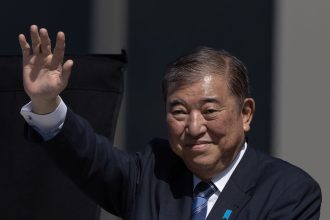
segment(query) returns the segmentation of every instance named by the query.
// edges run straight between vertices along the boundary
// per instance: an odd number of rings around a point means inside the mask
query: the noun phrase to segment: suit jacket
[[[108,211],[125,219],[152,220],[158,219],[163,220],[189,220],[190,216],[192,199],[193,175],[187,168],[181,159],[173,153],[167,141],[160,139],[155,139],[149,143],[144,152],[131,154],[113,147],[107,138],[95,134],[87,121],[86,121],[69,110],[61,132],[50,141],[42,143],[43,146],[61,169],[88,195]],[[247,150],[218,199],[206,220],[232,219],[249,220],[276,219],[281,220],[306,219],[310,220],[319,219],[321,200],[321,191],[319,185],[306,173],[300,169],[286,162],[264,154],[248,145]],[[29,139],[40,140],[37,133],[27,126],[26,133]]]

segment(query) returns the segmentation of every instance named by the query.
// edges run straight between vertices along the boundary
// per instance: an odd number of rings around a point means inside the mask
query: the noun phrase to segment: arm
[[[135,189],[135,178],[137,170],[135,163],[135,157],[130,157],[127,153],[114,148],[107,138],[95,134],[92,128],[87,121],[76,115],[65,107],[65,114],[57,113],[57,109],[61,107],[59,95],[67,86],[73,62],[72,60],[68,60],[62,65],[64,54],[65,41],[64,33],[60,32],[57,34],[56,45],[53,52],[51,51],[50,40],[46,29],[42,29],[38,30],[37,26],[32,25],[30,30],[32,45],[28,44],[24,35],[19,35],[19,41],[22,49],[23,57],[23,79],[25,91],[31,99],[30,108],[27,108],[27,112],[32,111],[35,115],[27,115],[26,119],[31,126],[26,126],[26,135],[29,140],[36,141],[40,140],[37,132],[42,135],[47,142],[43,142],[43,147],[54,160],[58,167],[78,185],[85,192],[107,210],[118,215],[126,215],[129,206],[132,202],[128,202],[135,194],[131,191]],[[59,121],[55,122],[56,126],[51,126],[42,119],[43,118],[49,122],[51,118],[58,119],[64,116],[63,123]],[[38,116],[41,120],[37,124],[29,123],[29,118]],[[48,138],[48,131],[42,134],[45,130],[49,130],[51,138]],[[52,136],[54,129],[57,134],[56,137]],[[47,129],[39,126],[43,124]]]

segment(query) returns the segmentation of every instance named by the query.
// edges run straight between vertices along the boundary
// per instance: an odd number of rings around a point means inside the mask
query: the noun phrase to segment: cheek
[[[177,155],[181,156],[182,152],[182,148],[180,144],[181,137],[183,136],[184,128],[184,126],[182,122],[177,121],[172,118],[167,118],[168,136],[170,145],[172,149]]]
[[[184,127],[184,123],[183,123],[180,121],[178,121],[170,117],[171,118],[167,118],[168,135],[169,141],[172,147],[177,148],[180,142],[182,135],[183,137]]]
[[[240,126],[238,120],[232,117],[229,117],[232,115],[227,115],[227,117],[223,117],[219,118],[218,119],[208,123],[208,132],[214,141],[219,143],[220,144],[224,144],[234,138],[235,139],[237,133],[240,133],[241,128],[242,130],[242,125]]]
[[[170,136],[171,137],[180,136],[184,130],[184,123],[180,121],[178,121],[174,119],[172,118],[174,117],[168,116],[167,118],[167,122],[168,132]]]
[[[229,124],[230,124],[225,118],[221,118],[213,121],[208,122],[207,126],[208,128],[208,133],[216,137],[220,137],[226,134],[227,133],[228,125]]]

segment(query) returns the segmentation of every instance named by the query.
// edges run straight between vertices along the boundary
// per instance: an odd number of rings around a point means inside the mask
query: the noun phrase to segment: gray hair
[[[217,50],[207,47],[198,47],[187,54],[180,57],[168,65],[162,81],[162,90],[165,102],[168,94],[169,88],[178,88],[182,86],[186,86],[197,81],[201,80],[205,75],[216,74],[222,75],[228,79],[228,87],[233,95],[237,97],[241,104],[249,95],[249,87],[248,72],[243,62],[224,50]]]

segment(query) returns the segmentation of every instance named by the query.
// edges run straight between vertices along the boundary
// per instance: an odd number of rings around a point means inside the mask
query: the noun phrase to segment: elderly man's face
[[[244,143],[245,138],[245,134],[250,128],[250,124],[254,110],[254,103],[253,99],[245,99],[242,106],[239,103],[238,98],[232,95],[229,89],[225,78],[219,75],[211,74],[206,76],[201,80],[193,84],[177,88],[172,88],[168,91],[166,104],[167,114],[167,121],[170,145],[175,153],[182,158],[189,169],[200,178],[205,180],[210,179],[223,170],[232,162]]]

